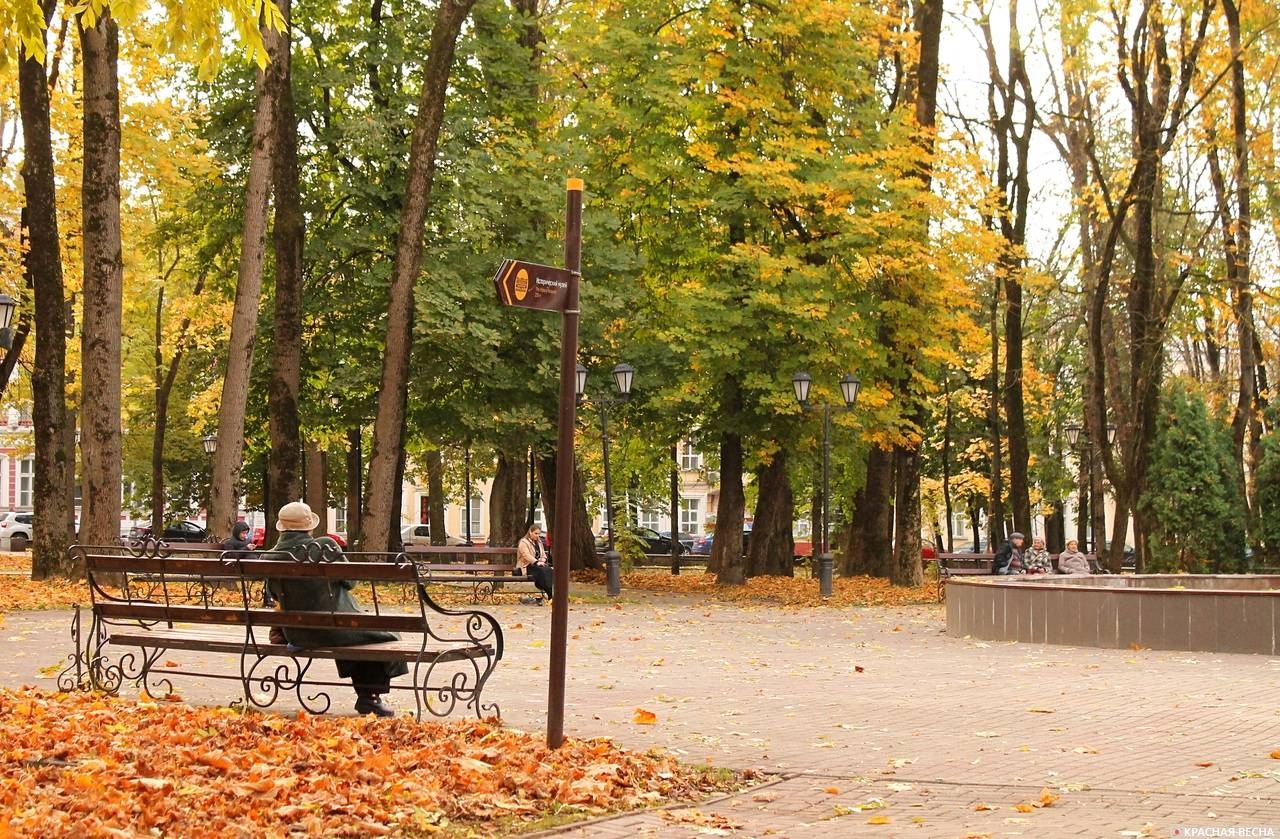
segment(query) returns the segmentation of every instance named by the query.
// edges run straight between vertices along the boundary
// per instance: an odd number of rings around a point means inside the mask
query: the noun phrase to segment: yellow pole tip
[[[567,181],[566,187],[568,191],[576,191],[581,192],[584,188],[584,183],[582,179],[578,178],[569,178]]]

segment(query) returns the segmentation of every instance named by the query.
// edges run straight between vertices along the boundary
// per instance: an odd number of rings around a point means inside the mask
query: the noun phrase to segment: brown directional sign
[[[572,273],[566,269],[507,259],[501,265],[494,279],[499,301],[504,305],[551,311],[564,311]]]

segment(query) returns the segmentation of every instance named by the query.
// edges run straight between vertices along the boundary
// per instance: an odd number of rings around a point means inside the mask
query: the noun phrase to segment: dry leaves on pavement
[[[938,600],[938,581],[928,581],[921,587],[893,587],[886,579],[862,576],[834,579],[832,598],[820,598],[817,579],[803,577],[756,577],[748,579],[744,586],[717,586],[714,575],[698,571],[686,571],[676,577],[667,573],[633,573],[622,577],[622,590],[641,590],[673,594],[685,594],[723,601],[746,604],[755,603],[793,607],[829,606],[836,607],[865,606],[900,606],[918,604],[936,604]],[[574,579],[581,582],[604,583],[604,574],[598,571],[575,572]]]
[[[0,690],[0,820],[0,836],[268,835],[357,836],[478,832],[493,836],[553,811],[594,813],[635,808],[669,800],[694,801],[724,786],[724,777],[682,767],[669,753],[623,751],[605,740],[568,740],[560,750],[548,750],[541,738],[482,721],[416,722],[409,718],[296,717],[130,701],[88,693],[66,694]]]

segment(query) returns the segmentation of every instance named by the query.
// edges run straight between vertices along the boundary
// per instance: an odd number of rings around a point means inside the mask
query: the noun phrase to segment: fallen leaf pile
[[[0,552],[0,571],[16,571],[30,574],[29,573],[31,569],[31,555],[27,553]]]
[[[764,576],[749,578],[744,586],[717,586],[714,574],[687,571],[675,576],[663,573],[635,573],[622,576],[622,590],[642,590],[673,594],[684,594],[737,603],[765,603],[790,607],[830,606],[837,607],[864,606],[900,606],[916,604],[936,604],[938,600],[938,582],[929,580],[921,587],[894,587],[887,579],[864,576],[836,578],[833,582],[833,597],[824,599],[819,594],[818,581],[812,578]],[[604,583],[604,574],[598,571],[581,571],[574,574],[574,580],[589,583]]]
[[[86,582],[56,578],[47,580],[34,581],[24,576],[5,576],[0,581],[0,612],[57,609],[67,609],[76,603],[88,606],[90,600]]]
[[[597,813],[631,809],[671,800],[694,801],[725,787],[724,777],[685,768],[666,752],[627,752],[604,740],[567,740],[560,750],[548,750],[541,738],[482,721],[416,722],[410,718],[292,717],[116,699],[90,693],[63,694],[0,690],[0,820],[0,835],[167,836],[323,835],[330,836],[424,835],[453,829],[494,835],[551,812]]]

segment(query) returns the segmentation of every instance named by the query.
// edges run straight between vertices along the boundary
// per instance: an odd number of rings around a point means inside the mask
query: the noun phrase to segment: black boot
[[[355,707],[357,714],[362,715],[372,714],[378,717],[388,718],[396,716],[395,710],[382,702],[380,695],[359,692]]]

